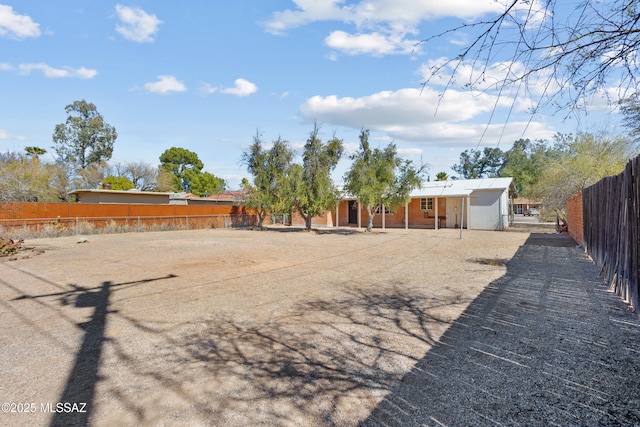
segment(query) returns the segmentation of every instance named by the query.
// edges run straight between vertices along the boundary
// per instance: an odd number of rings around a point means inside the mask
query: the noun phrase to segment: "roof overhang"
[[[135,190],[117,190],[95,189],[78,189],[66,193],[70,195],[79,194],[93,193],[104,194],[121,194],[134,195],[157,196],[169,196],[175,193],[163,192],[155,192]]]

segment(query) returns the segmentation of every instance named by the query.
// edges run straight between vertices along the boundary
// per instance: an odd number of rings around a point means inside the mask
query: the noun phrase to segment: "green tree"
[[[335,207],[340,195],[339,191],[334,184],[331,178],[331,173],[337,165],[343,153],[343,142],[335,136],[324,144],[318,136],[320,128],[316,122],[304,146],[302,167],[293,171],[291,183],[293,184],[294,204],[295,209],[304,218],[306,230],[310,230],[312,218],[326,211]]]
[[[560,154],[558,150],[544,141],[532,141],[528,139],[520,139],[515,141],[511,149],[504,153],[504,164],[501,171],[501,176],[506,177],[512,177],[518,194],[524,197],[530,196],[547,164]]]
[[[159,173],[158,178],[158,187],[162,187],[165,191],[187,191],[197,196],[202,197],[223,192],[226,186],[225,181],[208,172],[202,170],[204,165],[196,153],[186,149],[177,147],[172,147],[163,152],[160,157],[160,169],[168,174]]]
[[[35,163],[39,160],[39,156],[44,155],[47,151],[48,150],[35,146],[29,146],[24,149],[28,156],[32,157]]]
[[[200,172],[204,166],[203,162],[201,161],[196,153],[186,149],[177,147],[171,147],[163,152],[160,157],[161,167],[165,170],[171,173],[174,177],[175,183],[178,189],[184,191],[191,191],[191,187],[189,178],[195,175],[187,172]]]
[[[198,172],[193,170],[186,170],[185,175],[189,183],[191,193],[199,197],[206,197],[212,195],[220,194],[225,191],[226,185],[224,179],[217,177],[213,174],[206,171],[202,171]]]
[[[117,176],[109,175],[102,180],[101,185],[108,185],[111,190],[115,190],[126,191],[135,188],[135,185],[127,178],[123,176]]]
[[[345,175],[345,191],[356,197],[361,204],[365,206],[368,216],[367,231],[371,231],[373,226],[373,220],[382,205],[392,211],[409,200],[411,191],[421,185],[423,173],[426,169],[426,165],[422,165],[417,169],[410,161],[399,158],[395,144],[391,143],[383,149],[371,149],[369,141],[369,130],[362,130],[360,134],[360,144],[359,151],[351,156],[353,163]]]
[[[631,96],[625,99],[620,102],[620,110],[623,115],[623,124],[629,131],[631,136],[637,144],[640,140],[640,93],[636,92]]]
[[[574,195],[580,193],[582,189],[595,183],[604,177],[615,175],[621,172],[630,158],[634,157],[638,154],[634,144],[629,138],[613,135],[603,131],[595,134],[579,132],[576,136],[568,134],[556,134],[554,148],[559,154],[547,162],[532,192],[532,196],[542,198],[544,207],[556,211],[562,221],[566,223],[566,201]]]
[[[82,100],[66,106],[65,110],[68,115],[66,122],[56,125],[53,135],[54,148],[60,160],[65,164],[73,167],[75,171],[83,171],[91,165],[102,163],[110,159],[112,155],[114,143],[117,137],[116,128],[106,123],[94,104]]]
[[[258,227],[262,227],[265,218],[268,212],[290,212],[293,198],[290,179],[293,157],[293,152],[287,141],[279,137],[268,150],[263,147],[260,131],[258,129],[249,148],[242,154],[241,161],[247,168],[248,172],[253,176],[253,184],[243,178],[243,188],[248,192],[245,200],[246,206],[255,210],[258,216]]]
[[[181,191],[178,181],[174,175],[161,166],[158,169],[156,185],[154,190],[161,192],[176,192]]]
[[[486,177],[495,177],[500,176],[501,169],[504,162],[504,153],[498,148],[485,147],[483,151],[472,149],[461,152],[459,164],[452,166],[452,169],[464,179],[474,179]]]
[[[449,177],[447,173],[443,171],[442,172],[438,172],[436,175],[436,181],[445,181],[450,178]]]

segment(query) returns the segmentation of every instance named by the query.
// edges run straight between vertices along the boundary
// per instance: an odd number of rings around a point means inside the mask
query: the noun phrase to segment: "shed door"
[[[471,198],[471,205],[470,209],[472,213],[469,218],[471,229],[494,230],[502,230],[501,221],[502,215],[500,201],[501,191],[475,191]]]

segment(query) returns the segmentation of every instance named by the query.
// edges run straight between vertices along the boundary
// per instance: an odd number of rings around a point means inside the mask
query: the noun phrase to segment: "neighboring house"
[[[531,208],[540,210],[542,206],[542,201],[536,199],[518,198],[514,198],[512,202],[513,210],[514,214],[524,214],[527,210]]]
[[[381,213],[382,207],[374,219],[374,227],[435,228],[462,228],[481,230],[503,230],[510,225],[510,199],[515,196],[515,188],[512,178],[484,178],[482,179],[437,181],[424,183],[422,187],[412,192],[410,202],[392,212]],[[366,225],[367,217],[366,209],[353,198],[345,197],[339,204],[334,214],[337,218],[336,225],[349,225],[361,227]]]
[[[102,204],[160,204],[183,205],[206,205],[229,206],[243,206],[244,204],[240,192],[236,191],[231,191],[218,195],[201,198],[189,193],[153,192],[148,191],[130,190],[125,191],[102,189],[81,189],[70,192],[69,194],[75,197],[77,202],[81,203]]]
[[[202,205],[233,206],[244,206],[244,200],[245,192],[241,191],[228,191],[221,194],[204,197],[198,197],[190,193],[176,193],[172,195],[170,203],[175,204]]]
[[[81,189],[67,193],[75,197],[77,202],[81,203],[98,204],[119,204],[123,203],[144,204],[169,204],[172,193],[166,192],[153,192],[134,190],[122,191],[118,190],[96,189]]]

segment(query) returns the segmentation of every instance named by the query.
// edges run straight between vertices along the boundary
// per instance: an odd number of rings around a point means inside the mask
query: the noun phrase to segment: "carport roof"
[[[473,191],[482,190],[504,190],[508,189],[514,192],[513,178],[488,178],[461,180],[456,180],[438,181],[423,183],[421,188],[413,190],[410,195],[412,198],[425,197],[465,197],[470,195]]]

